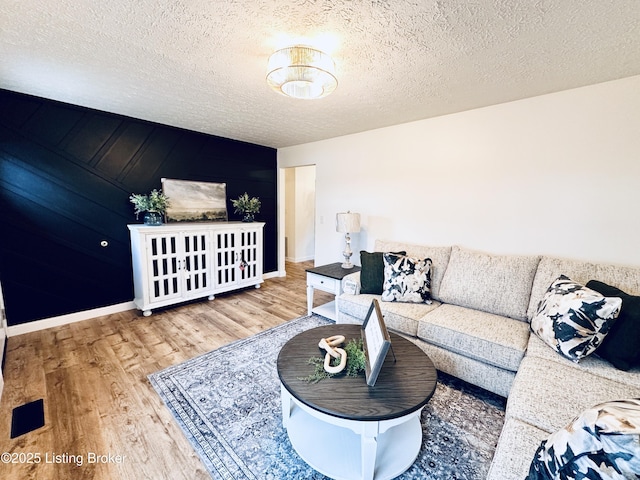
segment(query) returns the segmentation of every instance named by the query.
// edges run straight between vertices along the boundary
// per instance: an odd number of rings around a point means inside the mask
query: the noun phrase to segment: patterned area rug
[[[322,317],[303,317],[226,346],[149,376],[150,381],[172,413],[214,479],[269,479],[323,479],[327,478],[306,465],[293,449],[281,422],[280,389],[276,368],[276,359],[281,346],[298,333],[330,322]],[[423,444],[415,464],[398,478],[403,480],[426,479],[485,479],[503,423],[505,402],[502,398],[440,373],[435,394],[422,412]]]

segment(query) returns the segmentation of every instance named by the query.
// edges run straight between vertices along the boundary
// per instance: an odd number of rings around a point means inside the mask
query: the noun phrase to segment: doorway
[[[296,263],[313,260],[315,256],[315,215],[316,193],[315,189],[316,177],[316,165],[284,168],[284,258],[288,261]]]

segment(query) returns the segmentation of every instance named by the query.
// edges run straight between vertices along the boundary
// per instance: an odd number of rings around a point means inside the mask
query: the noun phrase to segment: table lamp
[[[336,232],[345,233],[345,239],[346,245],[343,253],[344,261],[341,266],[345,269],[350,269],[354,267],[350,260],[352,253],[350,242],[351,242],[350,233],[358,233],[360,230],[360,214],[355,213],[348,212],[344,213],[336,213]]]

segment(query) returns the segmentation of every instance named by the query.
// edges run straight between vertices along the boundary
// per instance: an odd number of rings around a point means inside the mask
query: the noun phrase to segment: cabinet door
[[[250,283],[261,276],[262,262],[262,244],[259,231],[253,229],[251,230],[242,230],[237,233],[238,255],[238,279],[240,283]]]
[[[191,296],[200,296],[203,292],[211,289],[211,249],[209,243],[209,236],[207,232],[199,232],[197,233],[184,233],[182,238],[183,240],[183,261],[181,265],[184,283],[184,294],[186,297]]]
[[[155,234],[146,235],[146,248],[148,272],[148,287],[149,303],[168,300],[174,298],[179,298],[182,294],[182,288],[180,278],[180,267],[179,234],[165,233],[154,235]]]
[[[228,230],[226,231],[217,231],[213,233],[214,243],[214,279],[216,288],[220,288],[237,284],[236,259],[237,252],[236,245],[236,236],[234,231]]]

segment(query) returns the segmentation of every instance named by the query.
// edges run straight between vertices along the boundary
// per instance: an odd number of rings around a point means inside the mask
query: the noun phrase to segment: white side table
[[[313,308],[314,289],[318,289],[332,294],[336,297],[343,293],[342,288],[342,279],[349,274],[360,271],[361,267],[355,266],[350,269],[343,269],[340,262],[330,264],[311,268],[306,270],[307,274],[307,299],[308,315],[316,313],[337,322],[338,316],[337,301],[333,301]]]

